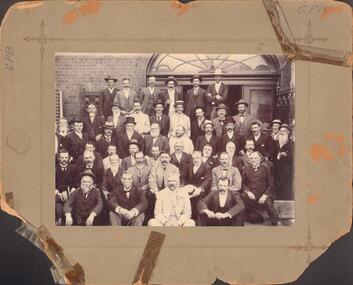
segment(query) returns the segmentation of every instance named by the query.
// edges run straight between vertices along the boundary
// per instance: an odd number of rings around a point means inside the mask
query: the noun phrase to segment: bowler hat
[[[106,121],[104,124],[103,128],[106,129],[115,129],[114,124],[112,121]]]
[[[234,105],[238,106],[236,105],[244,104],[247,108],[248,106],[248,104],[245,100],[241,99]]]
[[[227,110],[228,108],[225,104],[221,103],[220,104],[219,103],[215,109],[217,110],[219,109],[223,109]]]
[[[213,122],[210,120],[205,120],[203,124],[201,126],[201,130],[204,131],[205,130],[205,126],[210,124],[210,126],[211,124],[213,128]]]
[[[153,103],[153,107],[156,107],[156,105],[161,104],[164,108],[164,102],[160,100],[157,100],[157,101]]]
[[[279,129],[284,128],[286,128],[289,132],[290,128],[289,125],[285,123],[284,123],[280,125]]]
[[[94,173],[93,173],[91,169],[88,169],[84,170],[84,171],[80,173],[79,177],[80,179],[85,176],[90,176],[94,181],[96,178],[96,177]]]
[[[167,85],[169,81],[173,81],[175,85],[177,85],[177,81],[176,81],[175,77],[171,76],[167,76],[169,77],[165,80],[165,85]]]
[[[130,116],[129,116],[127,117],[126,118],[126,119],[124,123],[125,124],[131,123],[136,125],[135,118]]]
[[[141,147],[139,143],[136,139],[131,139],[129,143],[129,145],[133,145],[133,144],[138,146],[140,150],[141,148]]]
[[[273,124],[277,124],[281,125],[282,121],[281,123],[281,120],[277,119],[274,119],[271,124],[272,127]]]
[[[229,116],[225,118],[224,125],[231,123],[235,124],[234,123],[234,121],[232,117]]]
[[[202,82],[202,79],[200,75],[198,74],[194,74],[196,75],[193,75],[190,81],[192,82],[190,83],[192,83],[194,79],[199,79],[200,82]]]
[[[109,75],[103,79],[106,81],[113,80],[115,82],[117,82],[117,79],[112,77],[112,76]]]

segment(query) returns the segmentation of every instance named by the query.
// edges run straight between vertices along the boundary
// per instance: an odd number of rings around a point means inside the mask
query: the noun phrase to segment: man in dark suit
[[[269,167],[264,165],[261,161],[261,157],[258,151],[254,151],[249,157],[251,165],[244,168],[242,175],[242,190],[243,192],[242,197],[244,202],[246,206],[246,217],[249,222],[263,222],[263,217],[255,210],[259,209],[264,208],[270,218],[272,225],[276,226],[281,224],[279,221],[278,215],[273,205],[271,198],[273,192],[274,180]]]
[[[159,124],[160,126],[160,134],[166,137],[168,136],[170,128],[170,119],[168,115],[163,114],[164,106],[163,102],[162,101],[158,101],[154,104],[155,114],[150,117],[150,123],[151,125],[155,123]]]
[[[205,99],[209,102],[208,107],[206,114],[207,117],[211,118],[211,119],[215,117],[214,107],[221,103],[224,103],[228,97],[228,86],[221,81],[221,78],[222,72],[220,69],[216,69],[215,72],[215,83],[212,84],[208,86],[207,94]]]
[[[200,107],[205,110],[206,106],[207,106],[206,95],[206,90],[205,90],[199,86],[202,81],[202,79],[200,75],[194,75],[191,80],[192,85],[193,83],[193,88],[187,91],[184,99],[185,103],[185,108],[184,113],[188,116],[189,116],[191,120],[195,118],[195,109],[196,107]]]
[[[115,141],[113,137],[113,131],[115,128],[113,122],[106,121],[103,127],[104,129],[104,134],[96,143],[96,151],[100,154],[103,159],[107,157],[108,155],[107,149],[110,144],[115,144]]]
[[[199,201],[198,206],[197,204],[199,215],[199,224],[202,226],[244,226],[245,207],[241,197],[239,193],[234,191],[229,190],[230,183],[227,177],[220,177],[217,182],[218,191],[211,191],[206,197]]]
[[[168,152],[170,151],[167,137],[164,136],[160,134],[160,125],[157,123],[152,123],[150,129],[150,134],[145,136],[144,139],[144,153],[149,156],[151,156],[152,147],[156,145],[158,146],[160,151],[164,151]]]
[[[128,171],[132,173],[133,181],[134,185],[141,189],[142,191],[146,192],[148,189],[148,183],[149,175],[151,170],[151,166],[147,165],[146,162],[143,152],[139,151],[135,153],[135,161],[136,161],[135,165],[128,168]]]
[[[121,178],[122,185],[115,190],[112,195],[109,201],[110,215],[110,221],[112,226],[142,226],[145,217],[144,213],[147,209],[148,203],[144,192],[133,184],[133,179],[131,173],[126,171],[122,175],[122,180]]]
[[[103,160],[101,154],[96,151],[95,144],[92,142],[87,142],[85,146],[85,150],[83,151],[88,151],[93,153],[94,155],[95,160],[95,164],[99,166],[99,168],[103,167]],[[84,158],[82,154],[76,161],[75,164],[78,167],[82,166],[84,163]]]
[[[88,110],[88,115],[83,117],[83,132],[87,134],[89,140],[91,141],[95,141],[99,140],[102,135],[102,131],[103,121],[104,123],[103,117],[97,115],[97,109],[95,105],[93,104],[89,104],[87,108]]]
[[[55,167],[55,221],[60,225],[62,221],[63,215],[63,207],[65,202],[67,201],[71,191],[75,189],[76,185],[76,169],[74,165],[69,163],[70,156],[67,150],[61,149],[58,154],[58,163]]]
[[[148,77],[148,86],[141,89],[138,96],[139,101],[141,104],[141,111],[151,117],[154,113],[154,104],[158,101],[159,97],[159,91],[157,87],[155,85],[156,81],[156,77],[152,75]]]
[[[130,142],[133,138],[134,139],[139,143],[141,149],[143,149],[144,142],[142,136],[135,131],[135,127],[136,123],[134,118],[132,117],[126,117],[124,125],[125,125],[125,129],[124,132],[118,133],[117,132],[116,138],[117,150],[119,157],[123,159],[128,156],[129,156],[129,148]]]
[[[126,116],[132,114],[133,110],[133,103],[137,100],[138,100],[136,92],[130,87],[130,79],[128,78],[123,78],[122,81],[123,88],[116,93],[113,103],[117,104],[121,107],[121,111],[122,115]]]
[[[113,76],[108,75],[104,80],[105,80],[107,84],[107,88],[101,91],[101,101],[102,115],[104,116],[105,120],[110,116],[112,115],[111,105],[112,105],[115,95],[118,90],[115,86],[117,79],[112,77]]]
[[[245,144],[240,136],[236,131],[234,125],[233,119],[231,117],[227,117],[224,123],[225,127],[225,133],[220,137],[219,141],[219,145],[218,152],[225,151],[225,147],[228,142],[231,141],[235,144],[236,148],[236,156],[243,147],[244,145]]]
[[[167,115],[170,115],[175,112],[175,105],[176,101],[184,100],[182,94],[178,92],[175,89],[176,84],[177,86],[177,82],[176,80],[173,76],[169,76],[165,81],[165,85],[167,86],[167,90],[163,92],[161,92],[159,97],[162,101],[165,107],[163,112]]]
[[[96,217],[101,213],[103,206],[101,195],[99,191],[95,186],[95,177],[94,173],[90,170],[86,170],[79,175],[80,183],[80,187],[72,193],[67,201],[64,206],[65,221],[66,226],[77,225],[81,226],[85,225],[87,226],[91,226],[95,224]]]
[[[254,141],[255,145],[255,151],[256,151],[260,152],[266,161],[272,161],[273,159],[273,144],[271,141],[271,137],[265,134],[261,131],[261,125],[259,121],[256,121],[251,124],[252,137],[250,138]]]
[[[67,147],[70,155],[73,159],[74,163],[78,158],[80,156],[83,154],[86,144],[89,140],[87,136],[87,135],[82,132],[83,128],[83,124],[81,120],[74,120],[73,123],[73,130],[67,137]]]
[[[102,182],[103,177],[104,173],[103,163],[102,161],[98,161],[95,156],[93,151],[87,150],[85,150],[83,154],[83,160],[82,164],[78,164],[76,165],[77,169],[77,173],[81,173],[88,169],[92,171],[94,173],[95,177],[95,182],[98,188],[99,188]]]
[[[238,111],[237,115],[233,116],[233,119],[235,123],[235,128],[244,141],[250,137],[251,137],[251,125],[256,119],[251,115],[246,113],[246,110],[248,106],[248,104],[245,100],[241,99],[235,105]]]
[[[191,124],[191,137],[190,137],[194,145],[196,142],[197,138],[201,135],[203,135],[203,131],[202,129],[205,122],[206,121],[204,108],[202,107],[196,106],[194,110],[194,112],[193,119],[190,118]]]
[[[218,107],[215,108],[216,112],[216,117],[212,119],[213,125],[214,130],[217,137],[221,137],[223,135],[225,128],[225,124],[224,124],[226,117],[228,109],[229,108],[222,103],[216,106]]]
[[[135,155],[137,152],[141,151],[141,147],[136,139],[131,139],[128,146],[129,150],[129,156],[125,157],[122,161],[122,166],[124,170],[126,170],[130,167],[134,166],[136,164]]]
[[[218,152],[218,146],[219,148],[218,141],[218,137],[213,134],[213,125],[212,121],[206,119],[201,127],[201,130],[203,133],[197,137],[195,145],[195,150],[203,151],[204,145],[208,144],[212,146],[212,156],[216,155]]]
[[[180,185],[184,185],[184,181],[186,168],[187,165],[192,162],[192,159],[191,155],[183,151],[184,147],[184,146],[181,142],[177,141],[174,146],[174,152],[171,156],[171,158],[170,162],[178,168],[180,173]]]
[[[202,150],[202,161],[212,169],[217,166],[219,165],[219,163],[218,156],[212,156],[213,150],[213,149],[212,145],[208,144],[205,144]]]
[[[197,219],[197,205],[198,201],[207,195],[210,190],[211,186],[212,179],[211,170],[206,164],[202,162],[202,155],[200,151],[194,151],[192,155],[192,163],[187,164],[184,174],[184,183],[189,190],[190,199],[192,211],[192,219],[196,221]]]

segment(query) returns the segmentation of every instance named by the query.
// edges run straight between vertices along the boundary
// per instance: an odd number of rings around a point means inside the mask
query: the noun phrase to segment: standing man
[[[169,152],[169,146],[168,139],[164,136],[160,134],[160,125],[157,123],[152,123],[150,129],[150,134],[145,136],[144,139],[144,153],[149,156],[153,155],[152,154],[151,152],[153,146],[157,145],[161,151],[165,151]]]
[[[123,171],[121,164],[120,158],[115,154],[114,154],[109,157],[110,161],[110,166],[104,175],[103,178],[102,186],[101,187],[105,200],[109,199],[114,190],[121,184],[121,179]]]
[[[84,116],[83,119],[83,130],[87,135],[89,140],[92,141],[98,141],[101,137],[103,122],[104,122],[103,117],[98,116],[97,113],[97,107],[93,104],[89,104],[87,108],[88,114],[88,116]]]
[[[175,112],[175,105],[176,101],[181,100],[183,100],[182,94],[178,92],[175,89],[176,84],[177,86],[177,82],[176,80],[173,76],[169,76],[165,81],[165,85],[167,86],[167,90],[164,92],[160,94],[160,99],[161,98],[165,107],[164,110],[164,114],[169,115],[169,116]]]
[[[81,120],[79,120],[75,119],[74,121],[73,119],[73,132],[70,133],[67,137],[67,145],[69,153],[72,158],[74,163],[81,155],[83,155],[85,148],[86,144],[89,140],[86,134],[83,133],[83,124]]]
[[[185,129],[186,133],[186,134],[189,138],[191,134],[191,125],[190,118],[186,115],[183,113],[184,109],[184,101],[180,100],[177,100],[175,104],[175,112],[170,115],[170,128],[168,137],[175,136],[176,136],[176,127],[180,125]]]
[[[274,175],[275,187],[275,195],[277,199],[284,200],[291,200],[294,198],[293,191],[293,148],[291,140],[289,138],[289,134],[290,130],[288,124],[282,124],[279,128],[278,140],[275,142],[274,163],[274,169],[275,177]]]
[[[110,221],[112,226],[142,226],[145,217],[144,212],[146,211],[148,204],[147,200],[143,191],[133,184],[132,174],[127,171],[122,174],[121,185],[113,192],[112,196],[109,200],[110,212]]]
[[[115,130],[113,133],[113,136],[123,131],[124,131],[125,115],[124,117],[121,113],[121,106],[117,103],[113,103],[111,108],[112,110],[112,115],[108,117],[106,121],[110,121],[113,122]]]
[[[103,127],[104,131],[104,135],[97,141],[95,150],[100,154],[103,159],[107,157],[108,156],[108,152],[107,152],[109,144],[115,144],[115,142],[113,138],[113,132],[115,128],[113,122],[107,121],[106,121]]]
[[[251,137],[251,125],[256,119],[251,115],[246,113],[246,110],[248,106],[248,104],[245,100],[241,99],[235,104],[235,105],[238,111],[237,115],[233,116],[233,119],[235,123],[235,127],[240,136],[244,141],[248,138]]]
[[[216,117],[212,119],[213,124],[216,136],[219,137],[220,137],[223,135],[225,127],[225,121],[227,113],[228,108],[222,103],[215,108],[216,112]]]
[[[197,150],[202,151],[205,145],[207,144],[212,146],[212,156],[216,155],[218,152],[218,137],[214,135],[213,131],[213,125],[212,121],[206,119],[201,127],[201,130],[205,133],[203,134],[198,136],[196,140],[195,146],[195,150]]]
[[[212,84],[208,86],[207,95],[206,94],[206,99],[209,103],[208,108],[206,114],[207,117],[211,118],[211,119],[215,117],[215,114],[214,109],[218,104],[223,103],[225,102],[228,96],[228,86],[221,81],[222,72],[220,69],[216,69],[215,72],[215,83]]]
[[[243,180],[243,192],[242,197],[244,202],[246,206],[246,213],[247,219],[251,222],[263,222],[263,218],[256,210],[260,208],[264,208],[270,218],[272,225],[276,226],[281,224],[278,219],[278,215],[273,205],[272,201],[270,197],[272,193],[274,184],[272,175],[271,174],[269,168],[261,163],[261,159],[260,155],[256,150],[250,154],[250,158],[251,166],[245,168],[242,174]]]
[[[130,79],[125,77],[122,81],[123,88],[116,93],[113,104],[114,103],[116,103],[121,106],[121,111],[122,115],[129,115],[132,113],[133,107],[133,103],[138,99],[137,96],[136,92],[132,89],[130,87]]]
[[[160,128],[160,132],[162,136],[168,137],[169,132],[170,128],[170,118],[168,115],[164,114],[163,115],[164,106],[163,102],[159,100],[154,105],[155,114],[150,117],[150,123],[151,125],[155,123],[159,124]]]
[[[141,105],[139,101],[135,101],[133,105],[133,112],[131,115],[131,117],[135,118],[135,120],[136,124],[135,129],[139,134],[143,136],[148,134],[150,131],[150,121],[148,115],[144,114],[141,110]]]
[[[199,222],[200,226],[244,226],[245,212],[245,206],[239,193],[234,191],[230,191],[229,187],[230,181],[225,177],[220,177],[217,182],[217,191],[212,191],[204,198],[198,202]]]
[[[241,138],[237,132],[236,132],[233,120],[231,117],[227,117],[224,123],[225,129],[225,133],[220,137],[219,142],[219,151],[225,151],[225,147],[229,141],[231,141],[235,144],[237,152],[238,155],[238,153],[244,146],[243,138]]]
[[[65,218],[66,222],[66,226],[76,225],[83,226],[92,226],[97,215],[101,213],[103,205],[101,194],[94,184],[95,180],[95,176],[91,170],[86,170],[79,175],[80,183],[80,187],[76,191],[72,192],[67,202],[65,203],[64,208]]]
[[[104,116],[105,120],[110,116],[112,115],[111,104],[112,106],[113,101],[118,90],[115,86],[117,81],[117,79],[112,77],[113,76],[108,75],[104,80],[105,80],[107,84],[107,88],[101,91],[101,101],[102,115]]]
[[[273,155],[273,145],[269,136],[265,134],[261,131],[261,125],[259,121],[256,121],[251,124],[252,137],[250,138],[254,141],[255,145],[255,151],[257,151],[261,153],[265,160],[266,161],[272,161]]]
[[[167,187],[162,190],[155,195],[157,199],[154,211],[154,218],[148,221],[148,226],[195,226],[195,222],[191,218],[191,206],[190,202],[189,195],[184,189],[179,187],[179,178],[178,173],[170,173],[167,178]]]
[[[178,167],[180,174],[180,184],[184,186],[184,181],[186,168],[188,164],[192,162],[191,154],[184,152],[184,146],[182,142],[181,141],[177,141],[174,146],[174,153],[172,153],[171,158],[171,163]]]
[[[134,185],[135,185],[139,188],[145,193],[148,189],[148,182],[149,174],[151,170],[151,167],[145,163],[145,158],[143,152],[139,151],[135,153],[135,160],[136,162],[134,166],[128,168],[128,170],[132,175]]]
[[[141,89],[139,93],[139,102],[141,102],[141,111],[151,117],[154,113],[154,105],[157,101],[158,100],[159,92],[155,85],[156,81],[156,77],[152,75],[148,77],[148,86]]]
[[[195,114],[196,107],[199,107],[204,110],[205,109],[207,104],[206,97],[206,90],[202,88],[199,86],[202,81],[202,79],[200,75],[194,75],[191,80],[192,85],[193,83],[193,88],[188,90],[186,93],[185,100],[185,114],[191,118],[192,119],[194,118]]]
[[[205,122],[206,121],[204,108],[202,107],[196,106],[194,110],[194,114],[191,119],[191,139],[195,145],[196,140],[198,137],[199,136],[203,134],[203,130],[202,129]]]
[[[281,120],[278,119],[274,119],[271,124],[271,137],[273,141],[277,141],[278,140],[279,130],[280,127],[282,123]]]

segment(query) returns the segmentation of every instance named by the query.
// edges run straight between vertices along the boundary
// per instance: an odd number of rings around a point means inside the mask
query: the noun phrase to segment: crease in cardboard
[[[303,45],[298,45],[295,41],[288,22],[284,14],[280,3],[276,0],[263,0],[263,3],[269,17],[275,33],[284,54],[288,60],[301,60],[342,66],[351,67],[353,63],[353,56],[352,52],[342,51],[315,47]]]

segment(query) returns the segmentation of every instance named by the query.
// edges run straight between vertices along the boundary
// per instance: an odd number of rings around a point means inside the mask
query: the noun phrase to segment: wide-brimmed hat
[[[228,110],[228,108],[225,104],[221,103],[217,105],[215,109],[216,109],[216,111],[219,109],[223,109]]]
[[[273,124],[277,124],[281,125],[282,121],[281,123],[281,120],[277,119],[274,119],[271,124],[272,127]]]
[[[103,79],[106,81],[113,80],[115,82],[117,82],[117,79],[109,75]]]
[[[106,121],[103,126],[104,129],[115,129],[114,124],[112,121]]]
[[[161,104],[164,108],[164,102],[160,100],[157,100],[157,101],[153,103],[153,107],[156,107],[156,105]]]
[[[200,82],[202,82],[202,77],[198,74],[194,74],[196,75],[193,75],[190,81],[192,82],[190,83],[192,83],[194,79],[199,79]]]
[[[80,173],[79,178],[80,179],[85,176],[90,176],[95,182],[96,177],[92,170],[91,169],[88,169],[84,170],[84,171]]]
[[[205,126],[210,124],[210,126],[211,124],[213,128],[213,122],[210,120],[206,120],[202,123],[201,128],[201,130],[204,131],[205,130]]]
[[[236,103],[235,105],[237,106],[243,104],[247,107],[248,107],[248,104],[245,100],[241,99],[237,102]]]
[[[229,123],[233,123],[234,125],[234,121],[232,117],[230,116],[229,116],[225,118],[224,125],[228,124]]]
[[[140,148],[138,149],[141,149],[141,147],[139,143],[136,139],[131,139],[129,143],[129,147],[131,145],[136,145]]]
[[[135,124],[136,126],[135,118],[130,116],[128,117],[126,117],[126,119],[124,123],[125,125],[129,123]]]
[[[289,132],[290,130],[290,128],[288,124],[284,123],[280,125],[279,129],[284,128],[286,128]]]
[[[167,85],[169,81],[174,81],[174,84],[177,85],[177,79],[176,81],[175,77],[171,76],[168,76],[166,80],[164,81],[165,85]]]
[[[175,108],[177,106],[180,105],[184,106],[184,101],[182,100],[177,100],[174,105]]]

